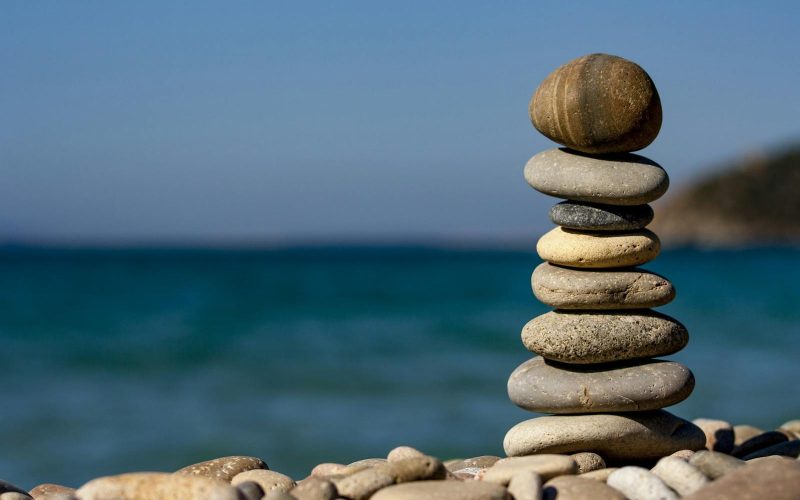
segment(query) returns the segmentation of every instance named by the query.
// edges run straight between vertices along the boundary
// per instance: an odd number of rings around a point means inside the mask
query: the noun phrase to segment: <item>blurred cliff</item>
[[[789,146],[758,155],[751,155],[712,170],[712,173],[686,185],[675,189],[673,196],[667,196],[656,208],[656,217],[651,227],[660,237],[664,246],[733,247],[779,245],[800,245],[800,141]]]

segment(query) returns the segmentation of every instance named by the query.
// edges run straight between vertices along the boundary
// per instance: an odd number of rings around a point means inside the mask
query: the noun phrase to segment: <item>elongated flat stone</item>
[[[538,300],[550,306],[560,309],[640,309],[660,306],[671,302],[675,296],[675,290],[671,282],[657,274],[639,268],[607,270],[578,270],[550,264],[545,262],[536,267],[531,279],[533,291]]]
[[[537,243],[537,253],[544,260],[553,264],[581,268],[614,268],[636,266],[650,261],[656,258],[660,250],[660,241],[654,233],[646,229],[634,232],[620,233],[606,233],[600,232],[588,233],[557,227],[541,237]]]
[[[510,429],[504,438],[504,450],[510,456],[521,456],[542,453],[571,453],[590,451],[612,460],[651,459],[659,458],[683,449],[699,450],[705,446],[705,434],[692,423],[661,410],[621,414],[600,414],[539,417],[522,422]]]
[[[640,205],[649,203],[659,198],[668,190],[669,178],[666,172],[660,165],[645,157],[633,154],[624,154],[595,157],[559,148],[544,151],[532,157],[527,163],[524,169],[524,176],[529,185],[538,191],[558,198],[612,205]]]
[[[474,500],[512,500],[505,488],[497,484],[480,481],[416,481],[387,487],[372,495],[371,500],[438,500],[449,499]]]
[[[571,229],[590,231],[627,231],[641,229],[648,225],[654,217],[654,213],[650,205],[616,206],[568,200],[554,205],[549,212],[550,219],[554,224]]]
[[[681,350],[688,342],[688,332],[683,325],[671,317],[649,310],[602,312],[586,311],[575,312],[567,311],[552,311],[532,319],[522,329],[522,341],[527,349],[549,360],[573,364],[593,364],[653,357],[671,354]]]
[[[687,398],[692,392],[695,382],[692,372],[680,363],[668,361],[651,360],[640,363],[626,363],[606,365],[576,365],[554,364],[538,356],[523,363],[513,372],[508,381],[508,394],[513,403],[525,409],[539,413],[573,414],[593,412],[621,412],[660,409],[677,403]]]
[[[142,473],[130,473],[94,479],[85,484],[76,491],[76,496],[82,500],[115,500],[119,499],[134,500],[238,500],[239,494],[235,488],[218,479],[198,474]]]

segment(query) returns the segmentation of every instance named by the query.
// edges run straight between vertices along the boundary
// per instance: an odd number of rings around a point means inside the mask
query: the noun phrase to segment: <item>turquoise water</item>
[[[264,458],[273,468],[302,478],[316,462],[345,462],[384,454],[395,445],[408,444],[443,457],[501,453],[502,436],[509,427],[530,415],[514,407],[505,394],[506,377],[529,356],[520,343],[519,332],[525,321],[547,310],[530,293],[529,277],[538,260],[533,253],[353,248],[275,251],[57,251],[10,249],[0,252],[0,337],[4,352],[0,390],[0,476],[28,488],[42,481],[78,485],[91,477],[133,470],[173,470],[189,463],[228,454],[252,454]],[[688,349],[672,357],[691,366],[698,385],[690,400],[672,408],[686,418],[705,416],[770,427],[800,415],[797,383],[800,377],[800,250],[764,249],[738,252],[667,251],[648,267],[671,278],[679,289],[676,301],[660,310],[685,322],[692,336]]]

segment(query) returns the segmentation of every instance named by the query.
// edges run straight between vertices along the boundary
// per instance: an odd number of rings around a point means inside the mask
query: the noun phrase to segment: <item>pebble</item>
[[[786,442],[790,439],[788,437],[785,433],[778,431],[767,431],[751,438],[737,446],[730,452],[731,455],[740,458],[744,457],[762,449],[778,444]]]
[[[342,474],[346,471],[348,466],[344,464],[334,463],[322,463],[315,466],[312,470],[310,474],[312,476],[323,477]]]
[[[763,433],[764,432],[762,429],[749,425],[737,425],[733,427],[734,433],[734,445],[737,446],[750,439],[751,438]]]
[[[26,491],[7,481],[0,479],[0,494],[9,493],[21,493],[27,495],[29,494]]]
[[[800,496],[800,461],[785,459],[762,461],[738,468],[685,498],[689,500],[740,500],[744,499],[767,500],[797,500]]]
[[[574,230],[556,227],[539,239],[536,247],[538,255],[544,260],[557,265],[580,268],[614,268],[636,266],[651,261],[658,256],[660,249],[660,241],[654,233],[646,229],[622,233],[578,232]]]
[[[660,360],[648,360],[638,363],[631,362],[606,365],[568,365],[550,362],[541,357],[536,357],[525,362],[513,371],[508,381],[508,394],[512,402],[524,409],[541,413],[564,414],[635,411],[658,409],[675,404],[687,398],[694,388],[695,380],[690,370],[680,363]]]
[[[800,419],[794,419],[784,423],[779,426],[779,430],[780,430],[792,433],[794,436],[800,438]]]
[[[691,450],[679,450],[669,456],[672,457],[677,458],[688,462],[691,457],[695,454],[695,451]]]
[[[504,449],[508,456],[521,456],[539,453],[572,453],[584,451],[596,452],[607,460],[646,459],[657,459],[681,449],[701,449],[705,443],[705,437],[701,430],[689,422],[662,410],[621,414],[601,414],[558,416],[545,416],[523,421],[510,429],[504,438]]]
[[[338,496],[336,487],[332,482],[324,479],[312,476],[304,480],[291,490],[290,494],[298,500],[333,500]]]
[[[348,465],[349,468],[360,470],[361,467],[372,467],[387,464],[388,460],[384,458],[369,458],[365,459],[359,460]]]
[[[394,484],[394,478],[385,470],[381,468],[368,468],[334,481],[339,496],[352,500],[365,500],[369,498],[377,491],[390,485]]]
[[[678,496],[658,477],[648,470],[641,467],[633,466],[625,466],[611,474],[607,480],[607,484],[623,493],[629,500],[677,500]]]
[[[399,483],[424,480],[443,479],[445,478],[447,471],[443,464],[437,459],[433,457],[423,455],[419,457],[411,457],[391,462],[382,466],[376,467],[387,472],[392,478],[394,482]]]
[[[702,429],[706,436],[706,448],[711,451],[715,451],[725,453],[730,453],[734,447],[734,433],[733,428],[730,423],[722,420],[700,418],[693,420],[693,423]]]
[[[632,206],[647,204],[661,197],[669,188],[669,178],[665,170],[655,162],[645,157],[634,154],[623,154],[600,157],[589,156],[563,149],[556,148],[543,151],[530,158],[524,168],[524,177],[528,184],[541,193],[563,199],[610,205]]]
[[[532,471],[520,471],[512,477],[508,485],[508,491],[515,500],[542,500],[542,479],[539,475]]]
[[[388,453],[387,457],[387,461],[391,462],[414,457],[425,457],[425,454],[418,450],[412,447],[406,446],[400,446],[393,449]]]
[[[702,487],[710,481],[701,470],[686,461],[679,458],[669,456],[661,459],[651,471],[651,472],[657,476],[668,486],[682,496],[689,495]]]
[[[575,474],[579,471],[576,462],[568,456],[556,454],[541,454],[535,455],[508,458],[499,461],[485,471],[482,480],[503,485],[507,485],[515,474],[525,471],[530,471],[536,473],[544,481],[557,476]]]
[[[648,204],[627,206],[619,206],[567,200],[554,205],[549,212],[549,217],[554,224],[571,229],[593,231],[628,231],[642,229],[650,223],[654,216],[653,209]]]
[[[76,496],[82,500],[235,500],[239,500],[239,493],[235,488],[217,479],[196,474],[180,474],[141,472],[102,477],[90,481],[76,490]]]
[[[688,342],[688,333],[683,325],[671,317],[649,310],[607,312],[585,311],[578,312],[552,311],[534,318],[525,325],[521,335],[523,343],[527,349],[549,360],[572,364],[595,364],[672,354],[682,349]]]
[[[610,474],[619,469],[616,467],[609,467],[592,471],[581,474],[582,478],[605,482]]]
[[[657,274],[636,268],[622,270],[574,269],[559,266],[544,262],[535,269],[531,278],[532,289],[537,299],[545,304],[558,309],[579,309],[583,310],[612,309],[638,309],[662,306],[672,301],[675,296],[675,289],[670,281]]]
[[[231,481],[232,485],[237,486],[242,483],[247,482],[255,482],[263,489],[264,493],[268,493],[272,491],[278,491],[287,492],[297,485],[291,477],[274,471],[262,469],[255,469],[242,472],[233,477]]]
[[[43,483],[31,489],[29,493],[33,498],[37,498],[49,494],[72,494],[76,491],[74,488],[68,487],[61,485],[49,483]]]
[[[723,453],[702,450],[697,452],[689,459],[689,463],[695,466],[699,469],[709,478],[713,480],[717,479],[747,464],[741,460]]]
[[[596,470],[606,468],[606,464],[603,458],[598,454],[590,452],[582,452],[569,455],[576,463],[578,467],[578,474],[584,474]]]
[[[268,469],[267,465],[261,458],[246,456],[228,456],[193,464],[185,467],[175,472],[176,474],[185,475],[194,475],[207,477],[221,480],[229,483],[233,477],[242,472],[255,469]]]
[[[775,456],[782,456],[794,458],[798,458],[800,455],[800,440],[795,439],[790,441],[776,444],[756,451],[743,457],[744,460],[752,460],[760,457]]]
[[[7,492],[5,493],[0,493],[0,500],[31,500],[33,497],[26,493],[16,492]]]
[[[543,496],[544,500],[625,500],[625,496],[620,492],[602,482],[575,476],[563,476],[552,479],[544,485]]]
[[[80,500],[72,493],[67,493],[63,492],[59,493],[55,492],[53,493],[48,493],[34,498],[37,500]],[[249,500],[248,498],[243,500]]]
[[[478,481],[419,481],[395,485],[382,489],[372,496],[370,500],[446,500],[450,499],[469,500],[513,500],[505,488],[497,484]]]
[[[263,488],[257,483],[253,481],[245,481],[236,485],[236,489],[238,490],[241,497],[243,497],[242,500],[261,500],[265,496],[265,492]]]
[[[580,151],[598,154],[639,150],[650,144],[656,137],[661,127],[662,113],[659,95],[651,78],[639,65],[620,57],[606,54],[590,54],[573,60],[561,66],[547,76],[538,87],[530,102],[529,114],[534,127],[551,140]]]
[[[466,459],[454,460],[445,462],[445,467],[451,471],[461,470],[467,468],[488,468],[495,464],[500,458],[500,457],[489,455],[480,456]]]

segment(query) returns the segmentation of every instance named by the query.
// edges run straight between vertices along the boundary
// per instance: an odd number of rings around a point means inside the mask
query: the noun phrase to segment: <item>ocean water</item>
[[[55,250],[6,249],[0,252],[0,338],[3,354],[0,387],[0,477],[25,487],[48,481],[76,486],[96,476],[138,470],[173,470],[194,462],[235,453],[261,456],[273,468],[301,479],[319,461],[345,462],[384,454],[403,443],[442,457],[500,454],[505,430],[531,415],[515,407],[507,398],[505,386],[509,372],[531,355],[520,345],[520,328],[531,318],[547,310],[531,295],[529,276],[539,261],[533,252],[451,251],[411,248],[283,250],[279,251]],[[713,417],[770,428],[800,415],[800,250],[762,249],[736,252],[668,251],[646,267],[670,277],[679,291],[676,301],[660,310],[681,320],[691,332],[689,347],[672,357],[692,367],[697,379],[695,394],[672,410],[685,418]]]

